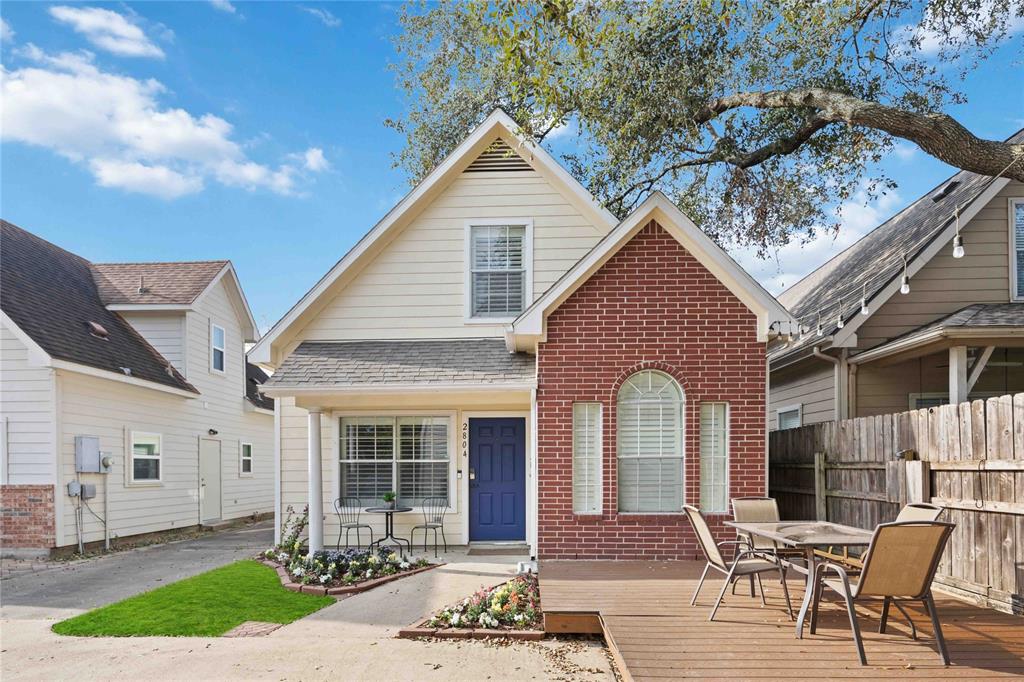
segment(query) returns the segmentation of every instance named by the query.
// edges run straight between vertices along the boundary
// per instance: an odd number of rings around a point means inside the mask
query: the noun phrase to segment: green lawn
[[[245,621],[259,621],[286,624],[335,602],[333,598],[292,592],[284,588],[274,570],[255,561],[244,560],[88,612],[53,625],[53,631],[63,635],[86,636],[219,636]]]

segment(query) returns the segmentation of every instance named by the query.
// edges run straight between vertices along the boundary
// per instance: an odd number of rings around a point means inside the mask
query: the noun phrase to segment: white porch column
[[[967,346],[951,346],[949,350],[949,404],[958,404],[967,400],[968,386]]]
[[[324,535],[323,516],[321,422],[321,408],[308,408],[308,495],[309,517],[309,552],[312,553],[323,549],[323,539]]]

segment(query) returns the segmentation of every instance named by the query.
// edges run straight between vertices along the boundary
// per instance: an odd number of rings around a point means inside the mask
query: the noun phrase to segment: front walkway
[[[930,621],[920,608],[911,609],[921,639],[915,643],[908,635],[909,629],[894,610],[890,615],[888,633],[877,634],[879,610],[858,608],[869,666],[859,666],[844,607],[823,601],[817,634],[795,639],[793,622],[787,618],[781,587],[776,580],[763,579],[769,605],[763,607],[759,598],[751,598],[745,581],[739,584],[736,596],[728,595],[713,623],[706,620],[722,583],[722,576],[711,573],[694,608],[689,604],[704,562],[678,562],[544,561],[540,567],[540,586],[546,619],[563,614],[581,619],[594,614],[628,679],[675,679],[695,677],[703,679],[798,678],[950,678],[1013,677],[1024,674],[1024,619],[976,607],[938,594],[936,600],[953,665],[945,669],[935,648]],[[795,611],[803,596],[803,577],[792,575],[787,582]]]
[[[519,557],[467,556],[464,547],[441,557],[448,564],[348,598],[260,638],[77,638],[56,636],[49,629],[56,617],[43,617],[39,611],[14,618],[4,608],[2,668],[0,674],[4,681],[61,679],[72,677],[83,679],[302,680],[442,680],[446,682],[457,680],[613,680],[610,664],[600,641],[553,641],[495,644],[479,641],[424,641],[396,639],[397,631],[480,588],[497,584],[513,575]]]

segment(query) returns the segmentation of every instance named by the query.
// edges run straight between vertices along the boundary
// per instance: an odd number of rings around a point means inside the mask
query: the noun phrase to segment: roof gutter
[[[1014,327],[973,328],[959,329],[939,328],[924,334],[892,342],[861,353],[851,358],[849,362],[855,365],[874,361],[885,357],[947,339],[989,339],[995,337],[1024,337],[1024,325]]]
[[[265,395],[272,397],[285,397],[310,395],[357,394],[384,394],[407,393],[509,391],[527,391],[535,389],[537,385],[535,381],[475,384],[438,384],[434,383],[412,384],[355,384],[306,386],[284,385],[274,386],[262,385],[260,391]]]

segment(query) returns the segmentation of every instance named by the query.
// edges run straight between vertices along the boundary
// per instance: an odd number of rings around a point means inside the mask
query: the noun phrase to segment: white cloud
[[[326,159],[322,149],[313,147],[306,150],[303,156],[304,165],[306,169],[315,172],[319,172],[328,169],[330,164]]]
[[[2,18],[0,18],[0,41],[5,43],[13,41],[15,33],[8,23]]]
[[[806,275],[840,253],[889,217],[903,201],[897,192],[892,192],[881,197],[873,203],[865,205],[866,193],[860,191],[836,210],[841,224],[838,233],[823,232],[807,243],[793,242],[782,247],[768,260],[758,258],[754,248],[735,249],[730,253],[743,267],[769,291],[776,295],[795,284]]]
[[[0,117],[0,132],[4,141],[14,141],[45,147],[73,161],[87,165],[99,184],[169,199],[202,190],[207,179],[251,190],[266,189],[283,195],[297,194],[305,163],[306,153],[297,154],[303,162],[286,161],[275,167],[249,159],[242,145],[233,139],[233,127],[227,120],[211,114],[195,115],[184,109],[163,106],[159,99],[167,95],[166,87],[154,79],[142,80],[101,70],[88,52],[51,55],[30,44],[15,54],[32,62],[17,70],[0,69],[0,96],[4,103]]]
[[[221,11],[233,14],[236,13],[236,7],[228,0],[209,0],[211,5],[215,8]]]
[[[897,42],[903,42],[913,37],[920,41],[918,49],[923,56],[932,57],[937,55],[945,48],[949,48],[948,44],[944,42],[944,35],[938,32],[919,27],[905,26],[897,31]],[[1007,40],[1017,33],[1024,31],[1024,16],[1021,12],[1021,2],[1011,3],[1007,10],[1008,14],[1008,22],[1003,40]],[[982,2],[978,8],[978,24],[983,25],[990,20],[991,14],[996,8],[994,2]],[[965,36],[964,30],[959,26],[954,26],[949,29],[949,37],[955,42],[964,40]]]
[[[300,6],[300,9],[310,14],[318,19],[326,26],[332,28],[337,28],[343,23],[339,18],[329,11],[324,9],[312,7]]]
[[[90,161],[90,167],[99,185],[107,187],[114,187],[167,199],[172,199],[200,191],[203,187],[202,177],[187,176],[162,165],[150,166],[134,161],[124,161],[113,159],[97,159]]]
[[[81,34],[96,47],[121,56],[164,58],[164,52],[146,36],[142,29],[117,12],[95,7],[80,7],[56,6],[50,8],[49,12],[54,19],[70,26],[75,31]]]
[[[914,158],[918,151],[918,147],[912,144],[906,143],[898,143],[893,148],[893,154],[901,161],[905,162]]]

